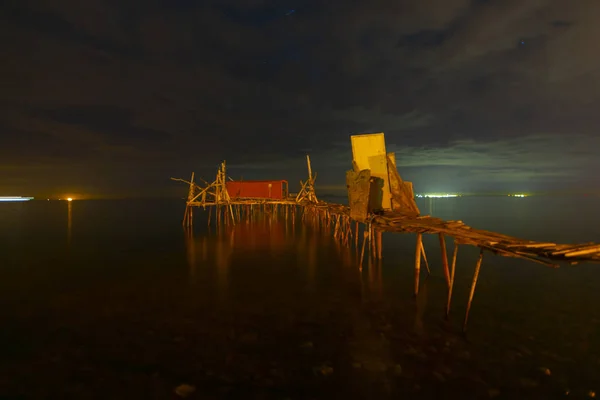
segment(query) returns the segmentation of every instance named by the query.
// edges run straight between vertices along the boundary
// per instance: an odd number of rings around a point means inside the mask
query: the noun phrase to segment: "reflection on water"
[[[383,261],[366,257],[360,271],[358,249],[341,245],[328,233],[304,222],[256,215],[236,225],[207,228],[206,214],[197,212],[194,230],[181,233],[179,202],[68,202],[66,222],[64,202],[36,202],[0,208],[0,303],[1,313],[0,347],[0,397],[13,398],[145,398],[171,398],[175,386],[185,383],[196,386],[201,398],[481,398],[553,398],[569,388],[571,395],[584,396],[597,388],[600,365],[600,308],[600,276],[596,265],[554,270],[491,255],[484,263],[469,325],[468,342],[459,333],[477,251],[460,250],[451,320],[444,321],[446,292],[437,237],[424,237],[432,275],[423,281],[418,298],[413,298],[414,235],[383,235]],[[421,208],[446,219],[460,219],[475,226],[553,241],[568,234],[568,241],[598,240],[600,219],[593,214],[597,204],[553,207],[566,215],[556,216],[538,200],[493,199],[481,205],[473,199],[424,199]],[[590,223],[573,222],[573,209],[579,210]],[[506,217],[517,204],[519,220]],[[65,252],[65,229],[70,250]]]
[[[318,235],[317,235],[310,231],[310,228],[303,224],[300,228],[301,232],[300,240],[297,241],[296,254],[306,254],[306,261],[299,257],[297,261],[299,266],[306,268],[308,281],[308,288],[313,292],[316,276],[318,240]]]
[[[371,299],[379,301],[383,300],[382,264],[381,260],[376,259],[369,257],[367,272],[368,275],[369,291]]]
[[[196,280],[197,260],[196,241],[194,237],[193,229],[187,228],[184,231],[186,249],[186,253],[189,273],[190,282],[194,285]],[[207,253],[203,242],[199,244],[204,247],[201,256],[205,256],[202,258],[205,262]]]
[[[67,218],[67,246],[69,249],[71,244],[72,230],[72,202],[70,201],[66,203],[68,204]]]
[[[359,285],[366,301],[383,299],[382,262],[365,256],[366,269],[358,269],[358,258],[355,247],[342,245],[339,241],[334,241],[329,233],[304,223],[266,215],[262,217],[254,216],[252,222],[242,222],[235,225],[222,225],[212,231],[201,231],[196,233],[191,229],[185,229],[185,240],[190,281],[194,284],[200,279],[213,279],[218,288],[219,298],[226,299],[229,288],[229,276],[231,267],[239,268],[235,275],[254,275],[248,279],[268,279],[283,272],[302,280],[305,293],[314,295],[318,293],[317,285],[319,281],[330,276],[323,276],[333,264],[337,267],[335,273],[348,277]]]
[[[415,333],[420,334],[425,334],[424,321],[424,316],[427,308],[428,290],[427,277],[422,283],[419,290],[419,294],[416,299],[416,307],[414,329]]]
[[[316,257],[317,241],[316,237],[307,234],[305,226],[300,225],[299,240],[296,240],[295,224],[282,218],[275,218],[271,215],[252,215],[252,221],[242,221],[236,224],[223,224],[212,230],[195,233],[192,228],[185,231],[188,267],[191,282],[196,284],[198,279],[214,279],[219,299],[223,301],[228,301],[230,281],[230,268],[235,264],[245,269],[244,274],[254,270],[258,274],[272,267],[273,259],[285,260],[287,265],[278,266],[278,268],[289,267],[289,262],[296,260],[309,270],[309,275],[314,274]],[[296,258],[293,254],[302,254],[305,251],[308,257],[308,264],[302,256]]]
[[[235,232],[232,230],[219,230],[220,234],[214,236],[209,234],[196,236],[192,228],[185,228],[185,241],[190,283],[194,286],[198,283],[198,274],[202,277],[206,275],[210,268],[214,266],[214,276],[216,276],[216,286],[219,296],[222,300],[226,298],[228,291],[228,275],[232,257],[236,243]]]

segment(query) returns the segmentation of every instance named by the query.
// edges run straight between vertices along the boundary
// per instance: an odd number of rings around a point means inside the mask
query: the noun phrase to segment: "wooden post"
[[[449,317],[453,287],[455,274],[456,265],[458,249],[458,244],[455,240],[454,244],[454,248],[453,252],[451,269],[450,274],[450,279],[448,289],[448,294],[446,310],[446,316]]]
[[[382,231],[377,231],[377,243],[378,255],[378,259],[382,259]]]
[[[186,209],[184,215],[183,225],[186,226],[191,226],[192,222],[193,222],[192,215],[192,208],[190,204],[190,203],[194,197],[194,187],[195,189],[194,178],[195,174],[196,173],[192,172],[191,177],[189,184],[188,199],[187,197]]]
[[[463,332],[466,332],[467,323],[472,302],[477,283],[478,277],[480,270],[482,262],[483,256],[483,249],[484,248],[480,249],[480,254],[476,264],[469,297],[465,317],[463,327]]]
[[[185,227],[188,221],[189,204],[188,206],[187,204],[184,212],[184,216],[182,222],[182,226],[184,226]]]
[[[347,216],[345,216],[343,217],[344,223],[344,229],[345,234],[344,239],[344,243],[347,247],[352,231],[351,233],[351,227]]]
[[[358,250],[359,240],[359,223],[357,220],[355,223],[355,245]]]
[[[425,265],[427,270],[428,276],[430,275],[430,270],[428,262],[425,251],[424,246],[421,239],[421,250],[424,261],[425,261]]]
[[[367,241],[368,235],[368,230],[365,229],[364,233],[363,234],[363,240],[361,253],[360,260],[360,268],[362,269],[363,262],[365,250],[365,246]]]
[[[415,255],[415,282],[414,293],[415,297],[418,295],[419,289],[420,267],[422,250],[422,233],[417,233],[417,239]]]
[[[235,218],[233,210],[233,207],[230,203],[229,206],[229,210],[231,214],[232,224],[235,225]]]
[[[443,233],[439,233],[439,238],[441,250],[442,262],[443,266],[443,270],[446,281],[448,288],[450,285],[450,277],[448,265],[447,253],[445,240],[444,235]]]
[[[350,247],[350,239],[352,239],[352,234],[353,236],[352,229],[352,222],[350,219],[350,217],[346,216],[346,228],[348,233],[346,237],[346,246]]]
[[[374,236],[374,232],[373,228],[371,224],[369,224],[369,236],[370,252],[370,256],[371,258],[375,258],[376,256],[376,252]]]
[[[346,218],[346,232],[347,232],[345,244],[347,245],[345,246],[350,246],[349,243],[353,233],[352,232],[351,220],[350,219],[347,215]]]

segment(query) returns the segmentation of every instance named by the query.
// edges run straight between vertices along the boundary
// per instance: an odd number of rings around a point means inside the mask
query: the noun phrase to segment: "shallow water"
[[[142,202],[118,201],[33,202],[0,206],[0,398],[174,398],[176,386],[187,384],[196,388],[189,398],[422,398],[586,398],[600,387],[600,273],[596,264],[554,269],[513,259],[485,255],[466,337],[460,332],[477,250],[461,246],[450,321],[444,318],[446,292],[437,237],[424,237],[432,275],[424,281],[418,298],[412,298],[415,235],[384,234],[384,260],[377,262],[366,261],[361,272],[355,249],[338,245],[329,234],[302,223],[264,217],[247,224],[208,230],[205,213],[197,212],[194,232],[184,232],[180,224],[183,208],[181,201],[151,200]],[[562,242],[600,241],[600,218],[594,198],[483,198],[420,199],[421,213],[462,221],[472,226],[532,239]]]

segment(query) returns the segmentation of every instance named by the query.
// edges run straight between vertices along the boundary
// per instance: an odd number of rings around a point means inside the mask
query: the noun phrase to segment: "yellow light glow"
[[[67,198],[67,201],[71,202],[73,199],[71,198]]]

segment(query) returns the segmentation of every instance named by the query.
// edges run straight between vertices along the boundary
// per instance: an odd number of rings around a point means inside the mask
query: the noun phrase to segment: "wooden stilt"
[[[481,249],[479,257],[476,264],[473,278],[469,296],[463,327],[463,332],[466,332],[466,329],[470,310],[474,294],[476,287],[479,274],[483,258],[483,249]]]
[[[414,293],[415,297],[418,295],[419,289],[420,269],[422,249],[422,235],[421,233],[417,233],[417,239],[415,255],[415,282]]]
[[[232,224],[235,225],[235,218],[232,205],[230,203],[229,208],[229,210],[231,214]]]
[[[447,252],[446,247],[445,238],[443,233],[439,233],[439,238],[441,250],[442,262],[443,266],[443,270],[446,281],[448,288],[450,285],[450,277],[448,265]]]
[[[355,223],[355,245],[358,250],[359,240],[359,223],[357,220]]]
[[[349,241],[352,235],[352,228],[348,217],[346,215],[345,220],[345,227],[346,231],[345,244],[347,246],[349,245]]]
[[[449,317],[453,288],[455,273],[457,259],[458,249],[458,244],[456,241],[454,244],[454,248],[453,252],[451,269],[450,274],[450,279],[448,289],[448,294],[446,310],[446,316]]]
[[[377,243],[378,255],[378,259],[382,259],[382,231],[377,231]]]
[[[373,225],[369,224],[369,255],[371,258],[375,258],[376,251],[375,246],[375,241],[373,237]]]
[[[363,234],[363,240],[361,253],[360,260],[360,267],[362,270],[363,261],[364,259],[365,247],[368,237],[368,232],[366,229]]]
[[[195,194],[195,190],[194,177],[195,176],[194,172],[192,172],[190,181],[189,182],[189,187],[186,208],[184,215],[183,225],[186,226],[190,226],[190,225],[192,221],[191,217],[192,213],[192,207],[190,203],[194,198]]]
[[[346,227],[347,229],[346,246],[349,246],[349,242],[352,237],[353,233],[352,230],[351,221],[349,217],[346,217]]]
[[[427,270],[428,276],[431,274],[428,262],[425,251],[424,246],[421,240],[421,250],[424,262]]]
[[[184,226],[185,227],[188,221],[188,218],[189,206],[186,205],[182,222],[182,226]]]

